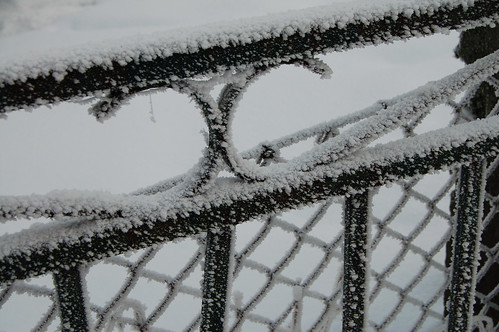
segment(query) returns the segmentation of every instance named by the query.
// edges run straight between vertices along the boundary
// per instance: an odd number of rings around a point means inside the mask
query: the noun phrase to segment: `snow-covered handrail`
[[[237,152],[231,137],[231,122],[240,98],[250,84],[267,71],[288,64],[298,65],[327,78],[332,70],[315,55],[450,30],[465,30],[499,23],[499,0],[390,0],[380,3],[358,3],[347,7],[329,6],[185,32],[103,47],[98,50],[77,51],[41,60],[0,66],[0,114],[65,100],[76,101],[89,96],[98,100],[89,110],[100,122],[113,115],[124,101],[145,90],[167,87],[189,96],[200,110],[207,126],[207,146],[199,163],[183,175],[128,194],[116,195],[97,192],[55,191],[44,195],[0,197],[0,222],[24,222],[41,217],[55,219],[46,225],[35,225],[17,233],[0,236],[0,296],[0,305],[15,291],[51,296],[55,302],[36,329],[44,330],[58,311],[63,331],[88,330],[88,308],[98,314],[95,330],[111,329],[115,323],[132,325],[140,330],[149,330],[179,290],[199,297],[198,291],[181,284],[204,258],[204,272],[201,312],[187,329],[192,330],[199,326],[202,331],[223,331],[227,307],[237,312],[231,331],[236,331],[249,319],[275,329],[294,311],[294,325],[298,328],[305,295],[326,304],[311,330],[326,330],[336,312],[335,301],[343,294],[343,330],[361,332],[368,324],[380,331],[392,323],[406,302],[417,306],[422,312],[413,329],[417,330],[430,315],[443,321],[444,316],[432,306],[444,294],[445,285],[436,290],[428,302],[409,295],[430,267],[448,274],[445,264],[434,259],[452,235],[447,230],[429,251],[414,243],[435,214],[454,224],[453,265],[449,299],[449,331],[470,330],[483,205],[487,199],[491,210],[498,198],[485,192],[486,166],[490,172],[499,167],[499,102],[498,97],[499,50],[448,76],[393,99],[381,101],[368,108],[260,145],[244,153]],[[113,264],[126,266],[131,274],[116,296],[103,307],[86,304],[84,267],[110,256]],[[145,272],[143,268],[161,248],[154,246],[185,237],[195,237],[201,246],[175,278]],[[248,258],[272,227],[279,227],[296,237],[291,250],[272,268]],[[126,298],[141,276],[168,284],[169,295],[147,317],[139,302]],[[367,287],[369,250],[376,248],[385,234],[401,241],[401,252],[379,273],[371,269],[376,284],[368,301]],[[246,266],[267,277],[263,287],[248,302],[229,304],[230,281]],[[278,281],[293,288],[293,300],[275,321],[251,311]],[[305,243],[324,251],[324,259],[305,280],[294,280],[281,274]],[[344,224],[331,243],[309,234],[338,195],[344,197]],[[404,198],[384,220],[378,220],[370,214],[372,193],[380,186],[396,183],[402,186]],[[389,224],[410,197],[418,199],[428,208],[428,214],[408,235],[389,228]],[[329,297],[309,289],[333,255],[343,257],[342,290],[338,289]],[[367,321],[366,307],[384,286],[401,295],[398,305],[379,322]],[[432,109],[446,103],[457,112],[451,127],[418,135],[414,131]],[[386,279],[410,250],[424,259],[423,269],[403,288]],[[233,254],[236,225],[265,215],[265,226],[240,254]],[[453,174],[434,198],[414,191],[418,176],[450,168]],[[320,202],[320,210],[301,228],[272,215]],[[470,110],[483,85],[490,87],[486,120],[476,120]],[[280,157],[281,149],[314,137],[317,145],[290,161]],[[48,273],[54,276],[55,291],[43,291],[22,280]],[[455,184],[458,179],[455,209],[449,213],[436,206]],[[406,138],[371,147],[371,143],[398,128]],[[116,255],[143,248],[149,248],[134,264]],[[370,245],[369,227],[372,223],[380,228]],[[133,319],[122,314],[128,306],[138,316]],[[212,96],[215,85],[224,85],[217,99]],[[497,288],[485,295],[478,292],[476,298],[496,295]],[[484,218],[483,224],[490,223],[494,210]],[[229,171],[234,177],[220,177],[221,171]],[[343,239],[343,254],[335,253]]]
[[[412,1],[360,2],[352,5],[330,6],[279,15],[265,17],[231,25],[216,25],[178,35],[179,31],[145,40],[132,42],[124,41],[113,46],[98,46],[99,51],[79,50],[56,58],[38,59],[29,63],[4,63],[0,69],[0,113],[82,97],[107,95],[104,107],[112,107],[137,92],[158,87],[170,87],[175,80],[259,65],[271,66],[293,59],[299,59],[326,52],[341,50],[431,34],[452,29],[467,29],[482,25],[487,25],[499,21],[499,0],[443,0]]]

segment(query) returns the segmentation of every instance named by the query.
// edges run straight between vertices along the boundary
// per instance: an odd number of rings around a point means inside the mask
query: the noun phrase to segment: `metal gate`
[[[315,56],[320,54],[455,29],[462,30],[495,25],[499,20],[499,1],[439,1],[362,5],[343,11],[304,11],[295,17],[288,15],[256,22],[252,27],[228,27],[222,31],[192,36],[189,40],[137,46],[127,52],[91,53],[88,58],[48,60],[40,66],[27,64],[0,74],[0,102],[2,114],[54,102],[97,97],[89,112],[101,121],[115,114],[121,105],[136,94],[155,89],[171,89],[189,96],[201,110],[208,129],[206,150],[200,162],[184,175],[126,195],[62,192],[41,195],[0,197],[0,219],[4,222],[45,217],[55,222],[0,237],[0,311],[19,296],[27,294],[48,303],[33,331],[59,328],[65,331],[136,330],[143,331],[198,330],[206,331],[239,330],[322,331],[407,330],[490,331],[498,329],[498,284],[489,281],[498,265],[498,244],[481,238],[482,228],[493,233],[497,226],[496,157],[499,146],[498,90],[499,52],[489,54],[453,74],[395,98],[381,101],[371,107],[257,146],[240,154],[232,144],[231,123],[237,104],[247,87],[263,74],[284,65],[299,65],[325,78],[331,69]],[[110,299],[98,305],[88,301],[87,286],[96,270],[120,271],[119,281]],[[450,126],[418,135],[418,127],[437,105],[454,110]],[[308,151],[293,159],[285,161],[280,152],[301,142],[313,143]],[[174,268],[162,266],[177,249],[189,258]],[[405,138],[374,146],[380,137],[399,129]],[[487,119],[477,119],[477,100],[486,108]],[[380,199],[391,207],[386,214],[375,210]],[[148,294],[136,294],[145,284],[154,285]],[[215,85],[225,85],[216,99],[211,94]],[[53,287],[35,277],[53,276]],[[170,327],[171,321],[183,321],[182,327]],[[230,171],[230,178],[219,175]]]

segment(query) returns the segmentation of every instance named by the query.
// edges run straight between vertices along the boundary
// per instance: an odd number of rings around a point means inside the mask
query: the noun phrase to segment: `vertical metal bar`
[[[365,323],[368,261],[368,244],[370,195],[367,190],[359,194],[356,194],[346,197],[344,208],[344,221],[345,225],[344,238],[344,269],[343,292],[343,331],[356,332],[364,331]]]
[[[69,269],[60,269],[53,272],[54,285],[56,290],[61,326],[61,331],[66,332],[89,331],[86,307],[86,299],[83,288],[84,284],[82,276],[82,266],[76,266]]]
[[[293,316],[292,321],[293,319],[293,323],[292,327],[291,332],[298,332],[302,331],[301,324],[302,326],[303,304],[304,295],[302,286],[300,285],[295,285],[293,291],[295,300]]]
[[[485,177],[485,160],[474,160],[470,165],[461,167],[460,177],[458,186],[457,203],[456,226],[453,245],[452,276],[450,290],[448,331],[470,331],[472,320],[478,258],[479,243],[481,232],[481,221],[483,202],[483,193]]]
[[[232,226],[225,225],[217,229],[210,229],[207,233],[203,287],[202,314],[201,331],[212,332],[223,331],[226,315],[226,310],[229,284],[231,277],[231,268],[233,257],[231,257],[233,242],[233,230]]]

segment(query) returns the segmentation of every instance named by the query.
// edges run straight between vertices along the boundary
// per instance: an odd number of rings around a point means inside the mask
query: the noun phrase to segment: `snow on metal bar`
[[[473,310],[476,282],[476,275],[478,262],[479,246],[482,228],[481,222],[483,205],[483,199],[485,187],[485,160],[476,158],[469,166],[462,166],[460,174],[460,179],[457,196],[457,215],[453,245],[452,279],[450,289],[448,332],[461,331],[470,331],[472,326]]]
[[[86,290],[85,279],[82,275],[85,269],[80,266],[75,266],[67,269],[65,268],[59,269],[53,273],[54,283],[57,295],[61,324],[61,330],[64,332],[82,332],[89,331],[87,308]]]
[[[459,125],[365,150],[330,165],[319,166],[311,172],[283,174],[283,178],[269,186],[266,182],[246,183],[219,181],[206,194],[162,202],[176,213],[157,212],[162,204],[149,202],[142,197],[142,208],[149,207],[148,213],[143,211],[133,219],[116,219],[104,220],[82,219],[57,223],[24,231],[3,237],[0,246],[0,277],[3,283],[45,273],[59,266],[71,266],[80,262],[95,261],[107,256],[198,233],[216,224],[235,224],[270,213],[297,207],[331,197],[378,186],[403,178],[434,171],[470,161],[473,155],[496,155],[499,148],[499,115],[485,120]]]
[[[232,273],[232,262],[235,257],[231,257],[233,250],[233,239],[234,228],[228,224],[217,229],[211,229],[207,231],[204,271],[203,284],[203,293],[201,331],[207,332],[214,331],[224,331],[224,326],[226,326],[226,308],[228,303]]]
[[[29,63],[2,63],[0,70],[0,113],[80,97],[106,95],[106,100],[103,106],[107,109],[139,91],[160,87],[171,87],[172,81],[231,69],[257,65],[275,65],[293,58],[301,58],[321,53],[386,42],[455,29],[467,29],[483,25],[493,24],[499,20],[499,0],[445,0],[423,1],[386,1],[379,4],[362,2],[347,6],[343,4],[260,18],[234,24],[209,26],[193,31],[176,31],[136,41],[122,41],[112,46],[100,46],[91,51],[85,50],[73,51],[63,56],[39,58]]]
[[[342,321],[343,327],[342,331],[361,332],[366,330],[367,300],[368,266],[369,258],[369,243],[370,212],[371,204],[369,191],[365,191],[345,198],[344,217],[345,228],[344,233],[344,259],[343,268],[344,272],[343,281],[343,317]]]

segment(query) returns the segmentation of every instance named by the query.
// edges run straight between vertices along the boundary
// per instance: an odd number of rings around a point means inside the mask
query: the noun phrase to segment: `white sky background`
[[[0,120],[0,177],[0,195],[20,195],[47,192],[58,189],[101,190],[116,193],[127,192],[185,172],[200,158],[204,144],[201,132],[205,127],[200,113],[186,97],[170,90],[147,96],[138,96],[102,125],[87,113],[88,105],[62,103],[51,108],[41,107],[29,113],[22,111],[10,113],[6,120]],[[413,89],[431,80],[436,80],[463,66],[453,55],[453,49],[458,41],[458,33],[452,33],[386,45],[321,56],[332,68],[334,72],[330,80],[320,80],[316,75],[297,67],[281,67],[262,78],[249,88],[237,111],[234,122],[234,140],[239,150],[245,150],[264,140],[270,140],[368,106],[380,99],[390,98]],[[0,0],[0,62],[46,52],[57,53],[59,49],[100,41],[222,21],[231,20],[337,2],[324,0],[251,0],[174,1],[156,0],[50,0]],[[439,123],[444,117],[436,116],[427,125],[446,126],[447,122]],[[16,227],[9,223],[0,233],[13,231]]]

